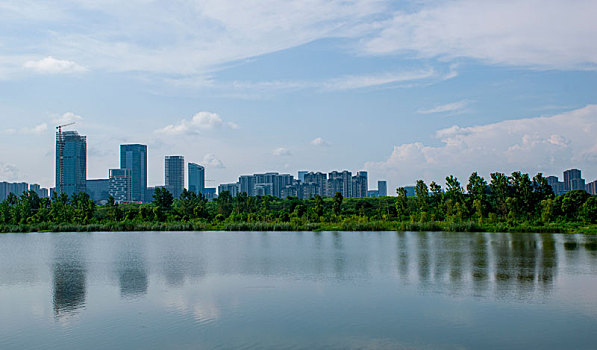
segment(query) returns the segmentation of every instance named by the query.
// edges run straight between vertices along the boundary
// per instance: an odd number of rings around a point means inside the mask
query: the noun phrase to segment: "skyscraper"
[[[184,156],[165,156],[165,186],[168,191],[170,191],[174,198],[179,198],[184,188]]]
[[[86,188],[86,136],[81,136],[75,131],[65,131],[56,133],[56,190],[59,194],[64,193],[70,196],[75,193],[81,192],[85,192]]]
[[[323,197],[328,195],[327,190],[327,176],[325,173],[317,172],[309,172],[303,176],[303,182],[306,184],[316,184],[316,192],[319,196]]]
[[[352,197],[352,173],[346,170],[341,172],[333,171],[328,174],[328,196],[333,197],[336,192],[340,192],[343,197]]]
[[[205,169],[203,166],[193,163],[188,162],[188,173],[189,191],[193,192],[197,194],[203,194],[205,187]]]
[[[131,170],[131,200],[137,202],[142,202],[151,201],[151,199],[147,200],[145,198],[145,194],[147,187],[147,146],[139,144],[126,144],[120,146],[120,169],[127,169]]]
[[[382,180],[378,181],[378,195],[379,197],[383,197],[387,196],[387,182]]]
[[[305,180],[305,175],[309,173],[309,171],[298,171],[298,180],[302,182],[306,181]]]
[[[113,197],[115,201],[115,203],[119,204],[131,202],[132,194],[132,171],[126,168],[124,169],[109,169],[109,195]]]
[[[368,175],[366,171],[359,171],[352,179],[352,190],[351,197],[367,197],[368,183]]]
[[[578,190],[585,190],[585,180],[581,176],[581,171],[578,169],[571,169],[564,171],[564,183],[565,191]]]

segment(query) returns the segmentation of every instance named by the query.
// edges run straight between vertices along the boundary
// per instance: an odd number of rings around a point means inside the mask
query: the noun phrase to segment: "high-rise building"
[[[368,175],[366,171],[359,171],[352,179],[352,190],[351,197],[367,197],[368,183]]]
[[[239,193],[246,193],[248,197],[249,196],[253,196],[253,187],[254,189],[255,180],[254,176],[248,175],[244,175],[239,177]]]
[[[327,176],[325,173],[317,172],[310,172],[305,174],[302,181],[306,184],[315,184],[317,188],[315,195],[316,194],[323,197],[328,195],[327,188]]]
[[[305,182],[305,175],[309,173],[309,171],[298,171],[298,180],[302,182]]]
[[[349,171],[345,171],[339,172],[337,171],[333,171],[328,174],[328,196],[333,197],[336,192],[340,192],[343,197],[352,197],[352,173]]]
[[[273,178],[273,196],[280,198],[282,189],[290,185],[294,182],[294,178],[292,175],[286,174],[279,174],[279,176],[276,172],[276,174]]]
[[[140,144],[125,144],[120,146],[120,169],[130,169],[131,171],[132,201],[137,202],[148,202],[145,198],[145,194],[147,187],[147,146]]]
[[[45,198],[49,196],[47,188],[40,188],[42,187],[38,184],[30,184],[29,186],[29,190],[32,191],[33,191],[41,198]]]
[[[581,171],[578,169],[571,169],[564,171],[564,183],[565,191],[578,190],[585,190],[585,180],[581,176]]]
[[[109,179],[88,179],[86,186],[86,191],[89,195],[91,200],[97,203],[101,204],[108,200],[109,197],[110,181]]]
[[[86,188],[86,158],[87,154],[86,141],[86,136],[81,136],[75,131],[65,131],[56,133],[56,188],[58,193],[64,193],[70,196],[75,193],[84,192]]]
[[[236,197],[238,195],[239,191],[239,184],[237,183],[232,183],[228,184],[220,184],[218,187],[218,195],[221,195],[222,192],[227,191],[229,192],[232,197]]]
[[[123,169],[109,169],[109,195],[112,196],[117,204],[127,203],[132,201],[132,171],[127,168]]]
[[[560,182],[558,177],[556,176],[547,176],[546,179],[547,183],[551,186],[553,191],[555,195],[561,195],[565,193],[565,187],[563,182]]]
[[[379,197],[383,197],[387,196],[387,182],[382,180],[378,181],[378,195]]]
[[[165,156],[165,186],[168,191],[172,194],[175,199],[179,198],[184,189],[184,156]]]
[[[4,201],[6,198],[8,194],[8,182],[0,182],[0,202]]]
[[[8,196],[11,193],[18,197],[19,197],[25,192],[28,190],[28,184],[26,183],[18,183],[0,182],[0,202],[5,200]]]
[[[586,192],[592,195],[597,195],[597,180],[586,184],[585,188]]]
[[[188,162],[188,175],[189,191],[193,192],[197,194],[203,194],[205,187],[205,169],[203,166],[193,163]]]

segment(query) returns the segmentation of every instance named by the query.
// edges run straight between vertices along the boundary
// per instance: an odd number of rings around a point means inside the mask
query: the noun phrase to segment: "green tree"
[[[398,219],[401,221],[403,217],[408,215],[409,213],[408,209],[407,192],[405,188],[403,187],[399,187],[396,191],[397,193],[397,197],[395,205]]]
[[[122,212],[117,203],[115,203],[115,200],[113,196],[109,196],[108,201],[106,205],[108,217],[111,221],[119,221],[122,217]]]
[[[204,216],[204,197],[201,195],[197,195],[195,192],[184,189],[179,198],[175,203],[176,211],[179,215],[181,219],[187,221],[194,218]],[[162,208],[163,211],[167,209]]]
[[[592,196],[588,198],[587,199],[583,205],[582,211],[582,215],[585,222],[588,222],[593,224],[597,223],[597,196]]]
[[[513,206],[511,209],[517,216],[526,217],[530,217],[534,214],[535,208],[534,196],[532,182],[528,174],[524,174],[519,171],[517,172],[513,172],[510,178],[511,188],[511,194]]]
[[[444,202],[443,199],[444,195],[441,186],[436,183],[437,182],[432,181],[429,187],[431,194],[429,201],[430,207],[437,219],[441,219],[444,215],[442,207]]]
[[[561,205],[561,212],[567,219],[572,220],[577,220],[583,206],[590,196],[588,193],[583,190],[573,190],[566,193],[560,197],[562,198]]]
[[[174,199],[172,195],[168,189],[161,187],[155,189],[153,196],[153,201],[154,205],[158,207],[161,210],[166,212],[171,210]]]
[[[94,202],[90,198],[89,194],[85,192],[79,192],[72,195],[71,204],[73,208],[73,219],[75,223],[82,224],[87,224],[91,222],[93,218],[96,207]]]
[[[340,192],[336,192],[333,198],[333,210],[334,214],[339,215],[341,211],[342,201],[343,203],[343,197],[341,193]]]
[[[223,191],[221,194],[220,192],[216,201],[217,205],[217,209],[218,214],[220,214],[225,218],[227,218],[231,214],[233,207],[232,205],[233,199],[229,191]]]
[[[417,180],[415,188],[415,192],[418,210],[422,212],[426,212],[428,204],[429,190],[427,186],[423,180]]]
[[[324,212],[324,204],[323,199],[320,195],[316,194],[314,197],[315,203],[314,207],[314,211],[318,218],[320,218],[323,216]]]
[[[478,175],[477,172],[473,172],[469,177],[469,181],[467,185],[467,191],[469,198],[470,211],[479,219],[483,217],[486,211],[487,203],[487,183],[484,178]]]
[[[552,187],[548,184],[547,179],[543,177],[542,173],[538,173],[533,179],[532,184],[534,195],[534,203],[540,203],[544,200],[549,198],[553,198],[554,194]]]
[[[457,178],[452,175],[446,177],[446,194],[445,192],[446,199],[450,200],[454,203],[462,203],[464,200],[464,192]]]
[[[490,201],[492,206],[496,212],[502,216],[506,216],[508,214],[509,210],[507,203],[507,199],[509,198],[510,194],[510,180],[505,174],[501,173],[490,173],[491,180],[490,185]]]

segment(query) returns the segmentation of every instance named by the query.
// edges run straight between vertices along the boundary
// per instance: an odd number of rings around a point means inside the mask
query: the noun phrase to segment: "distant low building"
[[[229,192],[232,197],[236,197],[238,195],[239,191],[239,184],[237,183],[231,183],[227,184],[220,184],[218,187],[218,195],[225,191]]]
[[[217,188],[204,188],[204,190],[203,194],[207,200],[211,201],[217,198],[216,189]]]
[[[379,191],[377,190],[368,190],[367,193],[367,197],[379,197]]]
[[[91,179],[87,180],[86,191],[92,200],[96,203],[101,204],[106,203],[109,197],[109,179]]]
[[[414,197],[416,196],[415,191],[415,186],[405,186],[404,189],[405,187],[407,197]]]
[[[547,183],[552,187],[553,192],[557,195],[561,195],[573,190],[584,190],[588,192],[585,185],[585,180],[581,176],[581,171],[578,169],[571,169],[564,171],[564,181],[560,182],[558,177],[554,176],[546,176]]]
[[[34,191],[40,198],[45,198],[49,197],[49,192],[47,188],[43,188],[38,184],[31,184],[30,183],[29,188],[30,191]]]

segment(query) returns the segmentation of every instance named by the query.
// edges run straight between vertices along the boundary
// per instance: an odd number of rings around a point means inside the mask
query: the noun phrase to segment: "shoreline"
[[[126,221],[97,224],[56,224],[44,223],[40,224],[0,225],[0,233],[62,232],[115,232],[182,231],[299,231],[316,232],[320,231],[379,232],[385,231],[408,232],[428,232],[432,231],[455,232],[493,232],[516,233],[552,233],[575,234],[597,234],[597,225],[575,224],[567,223],[563,224],[559,223],[543,225],[533,225],[526,223],[479,223],[471,221],[459,222],[389,222],[385,221],[367,222],[314,223],[262,222],[238,222],[215,224],[216,225],[203,222],[135,222]]]

